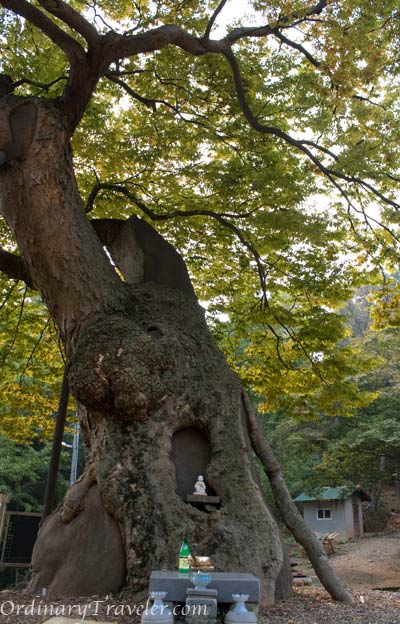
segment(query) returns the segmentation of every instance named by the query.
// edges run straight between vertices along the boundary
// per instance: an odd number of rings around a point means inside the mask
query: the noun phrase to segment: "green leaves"
[[[279,30],[262,37],[257,29],[231,47],[240,65],[246,101],[259,125],[288,133],[292,143],[278,134],[258,133],[250,128],[239,103],[230,66],[224,56],[216,52],[192,56],[175,45],[122,59],[106,68],[73,139],[75,168],[84,206],[97,183],[123,184],[131,196],[104,188],[90,205],[92,217],[125,218],[135,213],[154,222],[159,230],[185,257],[199,298],[207,302],[209,314],[226,353],[250,387],[263,397],[265,408],[305,417],[318,414],[347,415],[370,402],[374,392],[357,390],[357,375],[370,369],[370,359],[358,345],[348,343],[348,326],[338,310],[360,284],[377,280],[378,270],[398,263],[399,103],[397,6],[396,1],[336,0],[312,17],[306,0],[251,1],[255,23]],[[35,422],[34,411],[43,415],[55,410],[56,380],[62,377],[56,339],[40,305],[28,293],[21,316],[23,289],[3,282],[3,307],[0,318],[4,378],[1,426],[12,436],[48,434],[44,421]],[[2,11],[0,29],[2,48],[1,70],[10,74],[18,85],[14,93],[56,98],[62,92],[69,72],[64,54],[39,30],[10,11]],[[71,2],[103,35],[111,30],[131,36],[172,22],[195,37],[202,37],[218,2],[100,0],[90,8],[81,0]],[[384,294],[376,313],[379,324],[389,315],[392,324],[397,323],[398,295],[394,290]],[[249,25],[249,19],[224,9],[219,17],[228,21],[228,33],[238,24]],[[9,230],[0,230],[3,247],[15,249]],[[48,14],[49,19],[80,40],[64,23]],[[28,433],[18,434],[21,413]],[[229,317],[228,327],[221,323],[221,313]],[[35,409],[28,399],[38,395]]]
[[[346,334],[342,317],[322,309],[315,309],[301,320],[301,316],[292,314],[291,323],[288,318],[284,319],[282,310],[273,309],[274,316],[281,321],[281,325],[272,325],[273,319],[247,329],[245,343],[243,339],[243,328],[240,334],[242,341],[238,347],[233,337],[223,343],[230,352],[231,363],[238,362],[237,368],[246,385],[261,399],[260,411],[271,412],[276,411],[298,419],[317,419],[322,414],[333,416],[350,416],[359,408],[371,402],[376,394],[360,390],[355,377],[363,371],[370,370],[375,363],[358,348],[338,343]],[[239,348],[239,355],[234,352],[234,348]],[[268,310],[264,316],[268,319]]]
[[[11,498],[8,508],[13,510],[34,511],[42,511],[42,507],[48,467],[50,459],[51,445],[50,443],[32,445],[17,443],[0,434],[0,491],[11,494]],[[57,499],[61,498],[66,489],[66,481],[58,482]]]
[[[37,438],[41,439],[50,437],[53,433],[54,421],[51,417],[57,410],[58,401],[63,371],[63,360],[55,331],[47,312],[37,295],[22,285],[0,277],[3,304],[0,313],[0,433],[22,443]]]
[[[322,410],[318,413],[278,412],[266,415],[265,420],[269,436],[287,467],[287,473],[294,493],[304,490],[312,491],[326,485],[346,484],[353,486],[360,482],[371,494],[379,490],[380,484],[393,481],[398,475],[400,457],[399,434],[399,382],[400,334],[397,328],[388,328],[383,331],[371,331],[368,310],[370,304],[367,299],[368,292],[365,288],[359,290],[346,307],[346,313],[352,317],[353,335],[345,350],[350,355],[352,351],[358,356],[362,355],[367,366],[362,369],[356,364],[355,377],[351,378],[351,370],[347,365],[348,383],[353,382],[355,410],[345,411],[338,392],[337,399],[339,408],[336,413]],[[347,396],[345,384],[344,396]]]

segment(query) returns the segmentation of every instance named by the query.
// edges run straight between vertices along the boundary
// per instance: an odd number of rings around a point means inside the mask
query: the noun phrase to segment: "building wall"
[[[344,501],[344,508],[346,527],[346,531],[344,534],[347,538],[351,538],[355,537],[355,532],[353,512],[353,504],[352,497],[350,497]]]
[[[320,535],[336,532],[346,535],[346,521],[344,501],[340,500],[335,501],[307,501],[303,503],[304,517],[306,523],[312,530]],[[331,519],[319,519],[317,516],[317,509],[331,509]]]
[[[354,495],[344,500],[320,501],[305,501],[303,504],[303,515],[307,525],[317,534],[322,535],[335,532],[339,533],[347,538],[355,537],[353,504],[357,505],[357,511],[359,519],[360,533],[361,537],[363,534],[363,520],[361,503],[359,495]],[[319,519],[317,515],[318,509],[331,509],[331,519]]]

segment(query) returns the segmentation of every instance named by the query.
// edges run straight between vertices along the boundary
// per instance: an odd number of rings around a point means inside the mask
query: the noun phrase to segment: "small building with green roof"
[[[369,496],[359,485],[355,488],[341,487],[326,487],[312,494],[302,493],[294,499],[295,502],[301,511],[307,525],[316,533],[321,536],[331,533],[338,533],[347,538],[360,537],[364,534],[364,529],[362,507],[362,502],[371,500]]]

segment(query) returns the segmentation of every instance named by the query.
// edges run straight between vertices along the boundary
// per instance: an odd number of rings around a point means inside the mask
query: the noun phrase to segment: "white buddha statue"
[[[204,481],[204,477],[201,475],[199,475],[195,484],[193,494],[196,495],[201,495],[205,496],[207,495],[206,490],[206,485]]]

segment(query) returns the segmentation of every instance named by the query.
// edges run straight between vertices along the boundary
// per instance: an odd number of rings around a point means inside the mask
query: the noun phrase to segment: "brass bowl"
[[[190,567],[192,571],[200,571],[205,572],[213,570],[214,568],[212,564],[211,558],[207,556],[194,556],[190,555]]]

